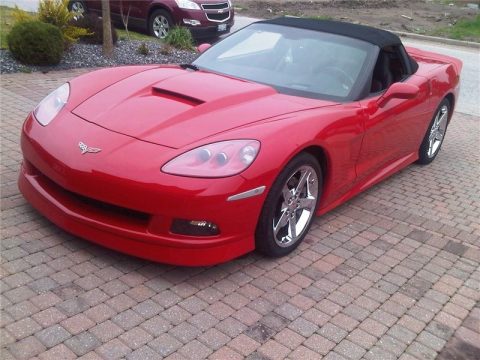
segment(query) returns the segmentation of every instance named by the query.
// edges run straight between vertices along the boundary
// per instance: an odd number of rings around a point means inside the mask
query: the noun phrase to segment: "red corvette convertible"
[[[294,18],[281,18],[252,24],[204,51],[193,63],[177,66],[135,66],[104,69],[75,78],[48,95],[27,118],[23,127],[21,143],[24,159],[19,178],[19,188],[30,203],[53,222],[67,231],[104,246],[144,258],[166,263],[197,266],[224,262],[256,249],[269,256],[283,256],[294,250],[304,238],[315,215],[323,214],[367,188],[412,163],[429,164],[439,153],[459,92],[459,79],[462,63],[456,59],[403,46],[399,38],[388,32],[354,24]]]

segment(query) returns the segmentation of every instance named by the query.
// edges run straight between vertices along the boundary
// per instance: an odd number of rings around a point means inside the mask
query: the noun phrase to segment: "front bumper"
[[[165,152],[164,156],[171,157],[171,152],[160,146],[132,139],[127,136],[114,133],[82,120],[65,110],[61,120],[57,119],[46,127],[41,127],[31,115],[26,121],[22,133],[22,148],[24,159],[18,182],[20,190],[28,201],[42,214],[60,227],[71,233],[106,247],[149,260],[178,265],[197,266],[210,265],[227,261],[254,250],[254,233],[265,195],[231,202],[226,201],[229,196],[251,189],[248,182],[240,176],[220,179],[195,179],[164,174],[159,171],[162,164],[155,160],[157,154]],[[218,224],[220,235],[198,237],[173,234],[170,230],[174,218],[179,219],[206,220]],[[86,139],[93,144],[101,144],[102,153],[81,155],[77,145],[79,140]],[[128,153],[134,156],[144,153],[145,163],[138,158],[129,162]],[[76,131],[66,131],[65,124]],[[59,133],[62,140],[58,145]]]
[[[230,31],[234,24],[234,12],[233,8],[225,9],[222,15],[226,17],[216,20],[212,17],[218,15],[215,10],[179,10],[178,12],[174,12],[174,16],[178,25],[185,26],[191,31],[192,35],[195,39],[201,39],[214,38],[230,32]],[[185,23],[183,19],[197,21],[198,25],[193,26]]]
[[[229,33],[232,26],[232,25],[227,24],[227,26],[225,30],[219,31],[218,29],[218,25],[201,27],[188,26],[188,28],[192,34],[193,37],[198,40],[201,39],[210,39],[218,37],[225,34]]]

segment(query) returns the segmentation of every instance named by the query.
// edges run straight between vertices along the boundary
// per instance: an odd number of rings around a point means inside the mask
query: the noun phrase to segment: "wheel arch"
[[[298,153],[304,152],[308,153],[312,155],[316,158],[319,163],[320,167],[322,171],[322,175],[324,179],[328,176],[328,161],[327,156],[325,150],[321,146],[313,145],[303,149]]]
[[[167,12],[170,16],[173,22],[174,20],[172,16],[172,11],[168,7],[163,4],[159,3],[155,3],[149,8],[148,15],[148,24],[150,23],[151,17],[154,11],[159,10],[163,10]]]
[[[453,115],[453,110],[455,107],[455,97],[453,93],[448,93],[444,98],[445,100],[446,98],[449,102],[451,110],[449,116],[448,121],[450,122],[451,119]]]

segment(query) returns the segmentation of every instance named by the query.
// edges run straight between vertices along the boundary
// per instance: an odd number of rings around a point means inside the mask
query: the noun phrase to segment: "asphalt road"
[[[405,38],[403,40],[404,44],[410,46],[459,58],[463,61],[463,67],[461,75],[461,92],[459,100],[457,104],[456,111],[476,116],[480,116],[480,50],[472,48],[460,46],[455,46],[439,43],[421,41]],[[235,25],[231,32],[236,31],[251,23],[260,20],[253,18],[236,16],[235,21]]]

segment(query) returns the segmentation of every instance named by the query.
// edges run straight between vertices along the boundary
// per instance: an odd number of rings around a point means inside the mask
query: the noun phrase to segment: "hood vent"
[[[187,95],[155,87],[153,87],[153,95],[161,97],[167,99],[183,103],[187,105],[189,105],[193,107],[200,105],[204,103],[204,101]]]

